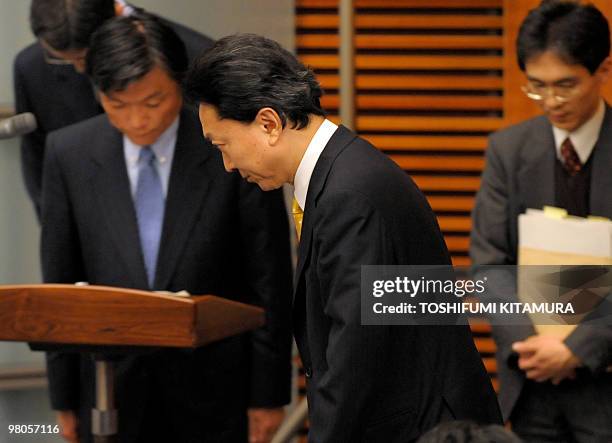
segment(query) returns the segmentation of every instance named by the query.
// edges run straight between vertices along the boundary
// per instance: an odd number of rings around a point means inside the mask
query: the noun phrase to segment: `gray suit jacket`
[[[556,157],[554,139],[551,125],[544,115],[494,133],[490,138],[486,154],[486,163],[472,216],[473,222],[471,237],[470,255],[474,264],[485,265],[513,265],[517,264],[518,226],[518,215],[530,208],[540,209],[545,205],[555,205],[555,167]],[[606,106],[605,117],[599,137],[592,154],[592,172],[590,190],[590,214],[612,218],[612,120],[612,109]],[[497,326],[492,330],[497,344],[498,371],[501,384],[500,401],[504,418],[507,420],[520,393],[525,379],[522,371],[512,368],[509,364],[512,343],[534,334],[535,330],[530,326]],[[583,325],[578,327],[564,342],[592,373],[602,372],[612,361],[612,328],[593,328]]]

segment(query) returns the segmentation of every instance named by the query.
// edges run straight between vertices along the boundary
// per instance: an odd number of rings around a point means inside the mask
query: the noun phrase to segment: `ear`
[[[612,60],[610,56],[609,56],[605,59],[604,59],[598,68],[596,72],[596,73],[599,77],[601,82],[604,83],[606,82],[612,73]]]
[[[268,138],[269,143],[272,145],[276,144],[283,130],[282,121],[277,112],[273,108],[267,107],[259,110],[255,118],[255,124],[264,131]]]

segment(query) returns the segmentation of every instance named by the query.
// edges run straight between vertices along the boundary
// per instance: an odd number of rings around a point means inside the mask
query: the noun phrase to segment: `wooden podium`
[[[77,352],[89,352],[96,355],[96,406],[92,412],[92,432],[96,442],[114,442],[117,431],[117,412],[114,405],[114,370],[112,360],[106,357],[109,353],[119,355],[153,347],[171,347],[194,348],[262,326],[265,322],[263,309],[211,295],[182,297],[137,290],[110,287],[49,284],[45,285],[30,285],[0,286],[0,341],[17,341],[35,343],[38,349]]]

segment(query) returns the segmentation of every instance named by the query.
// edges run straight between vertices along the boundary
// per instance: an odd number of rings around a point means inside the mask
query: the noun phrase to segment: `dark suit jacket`
[[[406,174],[381,152],[342,126],[333,135],[317,162],[308,188],[299,253],[294,300],[294,325],[295,335],[306,372],[310,419],[309,441],[318,443],[365,442],[410,442],[444,418],[472,419],[478,422],[497,423],[501,421],[496,398],[468,328],[464,326],[360,326],[360,265],[449,265],[450,258],[434,215],[425,198]]]
[[[486,154],[486,164],[472,217],[473,221],[470,254],[474,264],[490,265],[513,265],[517,264],[518,240],[518,215],[525,212],[527,208],[541,209],[545,205],[555,205],[555,169],[556,155],[554,137],[551,125],[544,115],[492,134]],[[612,110],[607,106],[600,135],[592,154],[592,172],[590,190],[590,210],[592,214],[612,218],[612,176],[610,172],[612,163]],[[500,401],[504,418],[508,419],[521,391],[525,378],[522,372],[510,365],[512,352],[511,347],[513,342],[522,340],[535,333],[533,326],[498,326],[492,330],[498,347],[498,370],[501,383]],[[601,373],[612,361],[612,328],[594,328],[583,325],[578,327],[564,342],[594,374]]]
[[[45,62],[42,49],[39,43],[34,43],[19,52],[14,61],[14,84],[15,106],[17,113],[30,112],[35,115],[38,125],[37,130],[22,137],[21,146],[21,155],[22,171],[27,191],[34,204],[36,212],[40,216],[40,205],[45,139],[49,132],[89,118],[103,112],[94,95],[93,89],[88,77],[75,71],[72,66],[52,65]],[[162,21],[174,29],[185,44],[188,55],[192,60],[213,44],[213,40],[181,25],[162,19]]]
[[[220,153],[204,140],[197,115],[184,109],[181,114],[169,185],[154,290],[186,290],[193,294],[214,294],[248,303],[265,306],[268,325],[253,332],[196,350],[165,350],[120,362],[117,390],[120,432],[124,442],[133,442],[145,432],[154,429],[160,441],[164,441],[164,424],[175,431],[169,441],[201,441],[207,435],[210,441],[235,441],[205,434],[228,426],[227,417],[244,417],[246,406],[273,407],[289,402],[291,337],[290,328],[291,274],[287,217],[281,193],[263,193],[255,186],[244,182],[238,174],[226,174]],[[52,133],[48,136],[43,189],[41,254],[45,282],[70,283],[83,280],[93,284],[142,289],[148,289],[137,224],[124,157],[122,135],[112,127],[104,114]],[[53,409],[80,409],[87,415],[92,403],[91,368],[72,354],[49,355],[48,368]],[[166,407],[159,422],[146,408]]]

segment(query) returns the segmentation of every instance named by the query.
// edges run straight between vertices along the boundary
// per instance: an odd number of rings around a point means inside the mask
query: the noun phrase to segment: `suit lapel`
[[[305,367],[311,366],[311,360],[310,351],[306,334],[306,322],[305,287],[304,270],[311,259],[311,253],[313,237],[313,221],[318,197],[323,191],[328,176],[335,160],[340,153],[357,135],[340,125],[328,142],[316,163],[309,184],[307,193],[300,241],[298,251],[298,258],[294,289],[293,316],[295,338]]]
[[[605,115],[597,142],[593,151],[592,166],[592,173],[590,187],[590,210],[591,214],[612,218],[612,199],[608,193],[612,188],[612,109],[606,106]]]
[[[356,135],[343,126],[339,126],[326,145],[317,162],[313,171],[308,188],[304,212],[301,235],[298,251],[298,258],[296,274],[294,299],[297,295],[303,271],[310,258],[313,230],[312,222],[317,199],[323,190],[325,183],[335,159],[342,151],[356,136]]]
[[[105,119],[106,125],[96,138],[97,142],[91,147],[93,159],[98,167],[93,176],[94,195],[102,209],[102,213],[114,244],[125,264],[133,282],[138,287],[147,288],[147,279],[141,250],[137,223],[124,156],[122,135],[117,131]]]
[[[541,209],[545,205],[555,205],[555,175],[554,175],[556,156],[554,137],[551,126],[545,117],[540,117],[539,121],[534,125],[530,139],[522,148],[519,160],[519,169],[518,180],[519,186],[525,186],[520,191],[522,209],[531,208]]]
[[[194,114],[185,108],[181,114],[166,203],[164,220],[154,287],[162,289],[167,287],[188,239],[191,228],[195,222],[200,211],[210,184],[216,175],[224,172],[218,168],[214,168],[214,162],[209,162],[205,167],[201,167],[209,158],[213,148],[203,140],[199,122]]]

